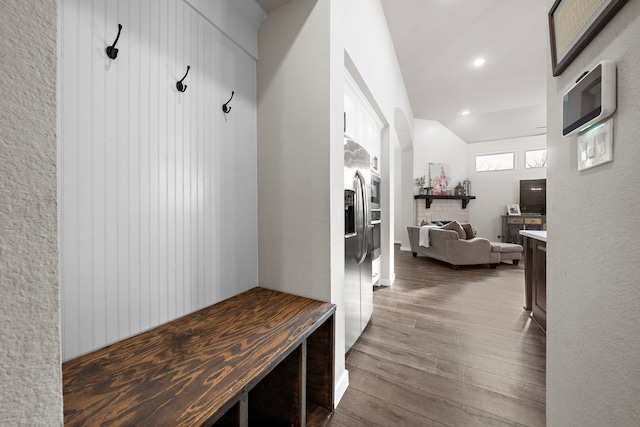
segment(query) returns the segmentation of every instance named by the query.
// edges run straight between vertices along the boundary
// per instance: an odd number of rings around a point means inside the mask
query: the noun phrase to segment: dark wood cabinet
[[[538,215],[502,215],[502,230],[501,238],[502,242],[522,245],[522,237],[519,233],[520,230],[546,230],[546,216]]]
[[[524,308],[531,311],[531,318],[546,334],[546,241],[532,237],[524,236],[525,264],[525,304]]]
[[[539,241],[534,239],[528,238],[533,244],[533,272],[532,295],[532,307],[531,318],[540,326],[542,330],[546,332],[546,242]]]

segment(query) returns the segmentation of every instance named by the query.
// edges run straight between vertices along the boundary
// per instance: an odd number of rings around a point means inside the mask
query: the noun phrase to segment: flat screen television
[[[537,179],[535,180],[520,180],[520,208],[522,214],[535,214],[546,215],[546,179]]]

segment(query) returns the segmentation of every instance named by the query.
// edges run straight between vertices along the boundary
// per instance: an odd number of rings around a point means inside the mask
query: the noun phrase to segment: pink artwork
[[[450,166],[446,164],[433,164],[433,163],[429,165],[430,169],[430,173],[432,190],[432,195],[449,195],[449,189],[448,189],[450,177]]]

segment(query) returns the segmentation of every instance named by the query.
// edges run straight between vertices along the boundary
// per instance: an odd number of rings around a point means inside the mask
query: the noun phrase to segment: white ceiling
[[[395,47],[415,118],[437,120],[467,142],[477,142],[542,134],[546,133],[546,48],[547,26],[546,2],[538,0],[381,0]],[[289,0],[256,0],[267,13]],[[486,61],[483,67],[475,68],[472,61],[482,56]],[[462,116],[463,110],[469,110],[469,115]]]
[[[439,121],[467,142],[475,142],[546,133],[546,2],[538,0],[382,0],[383,6],[415,117]],[[478,56],[486,59],[484,66],[477,68],[472,65]],[[466,109],[471,113],[465,117],[460,114]]]

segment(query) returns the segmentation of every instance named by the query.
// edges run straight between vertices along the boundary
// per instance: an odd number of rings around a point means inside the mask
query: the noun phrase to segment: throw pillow
[[[466,233],[465,231],[460,224],[456,221],[453,221],[441,227],[442,229],[451,230],[455,231],[458,235],[460,240],[466,240]]]
[[[472,226],[473,225],[466,223],[461,224],[461,225],[464,230],[466,234],[466,240],[472,239],[476,237]]]

